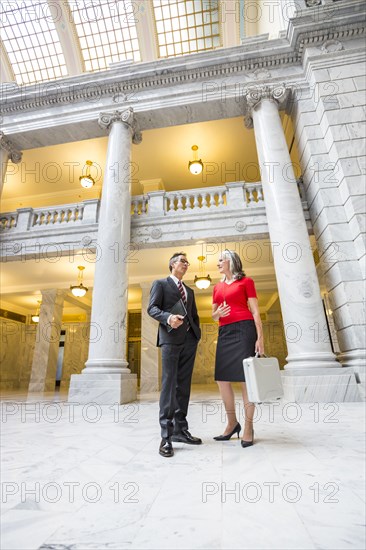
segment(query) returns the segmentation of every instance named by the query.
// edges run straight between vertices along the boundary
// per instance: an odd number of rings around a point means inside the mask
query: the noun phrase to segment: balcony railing
[[[235,182],[220,186],[200,189],[182,190],[170,192],[160,191],[154,192],[147,195],[134,196],[131,203],[131,216],[135,217],[153,214],[155,216],[169,216],[188,213],[198,214],[209,211],[213,212],[219,209],[231,208],[235,209],[242,208],[264,206],[264,199],[262,186],[260,182],[253,183]]]
[[[131,239],[138,247],[172,246],[178,242],[191,243],[193,239],[223,239],[232,240],[250,238],[263,238],[268,235],[268,228],[263,191],[261,183],[232,182],[221,186],[168,192],[164,191],[155,191],[145,195],[131,197]],[[15,211],[0,214],[0,227],[2,231],[0,254],[3,261],[40,257],[44,254],[67,254],[71,251],[96,247],[98,237],[99,200],[95,199],[78,203],[39,208],[22,208]],[[298,184],[306,222],[310,232],[312,230],[308,209],[301,179]]]
[[[84,205],[65,205],[53,208],[40,208],[33,210],[32,227],[43,227],[49,225],[82,221],[84,209]]]
[[[255,208],[264,206],[264,197],[261,183],[232,182],[222,186],[169,192],[161,191],[152,192],[145,195],[131,197],[131,214],[132,220],[144,216],[175,216],[183,214],[202,214],[203,212],[212,213],[223,210]],[[4,232],[44,231],[61,225],[65,228],[73,228],[80,225],[98,222],[99,200],[90,200],[82,203],[61,205],[41,208],[22,208],[14,212],[0,213],[0,227]]]

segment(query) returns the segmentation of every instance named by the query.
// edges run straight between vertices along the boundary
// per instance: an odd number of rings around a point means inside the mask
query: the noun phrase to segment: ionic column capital
[[[5,136],[4,132],[0,131],[0,147],[5,150],[8,154],[10,159],[13,163],[17,164],[21,161],[22,157],[22,152],[18,150],[15,146],[12,141],[5,137]]]
[[[127,109],[122,111],[115,110],[117,111],[102,112],[100,113],[98,121],[99,126],[103,129],[108,130],[114,122],[121,122],[127,126],[130,130],[132,134],[132,141],[135,145],[141,143],[142,139],[142,133],[138,130],[136,122],[134,118],[134,112],[131,107]]]
[[[285,108],[291,91],[291,88],[283,84],[275,86],[261,85],[251,87],[246,90],[244,94],[245,106],[245,113],[244,120],[246,128],[252,128],[253,126],[252,112],[258,107],[262,101],[266,99],[276,104],[279,110]]]

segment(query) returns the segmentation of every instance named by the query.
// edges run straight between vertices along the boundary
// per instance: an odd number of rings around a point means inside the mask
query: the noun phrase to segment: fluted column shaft
[[[5,137],[4,133],[0,131],[0,164],[1,170],[0,179],[0,196],[1,196],[3,189],[4,184],[9,160],[16,164],[20,163],[22,156],[22,152],[19,151],[10,140]]]
[[[106,165],[101,202],[97,243],[91,322],[89,354],[83,373],[130,373],[126,356],[128,284],[128,256],[130,241],[130,188],[131,176],[130,171],[131,141],[138,142],[139,138],[134,128],[132,108],[122,112],[102,113],[99,119],[100,126],[110,131],[109,135]]]
[[[248,92],[246,96],[247,113],[246,120],[247,126],[254,125],[256,143],[260,166],[267,218],[273,253],[275,269],[288,349],[287,369],[315,367],[339,367],[327,337],[326,322],[316,270],[303,211],[279,113],[279,108],[287,99],[289,90],[281,86],[273,90],[265,87]]]

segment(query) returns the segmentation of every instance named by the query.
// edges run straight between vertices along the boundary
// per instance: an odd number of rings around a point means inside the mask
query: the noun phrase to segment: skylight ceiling
[[[221,46],[219,24],[219,2],[215,0],[153,0],[154,15],[158,40],[159,54],[160,58],[198,52]]]
[[[211,50],[222,46],[222,31],[220,23],[220,0],[98,0],[0,0],[1,48],[5,66],[11,66],[14,77],[9,68],[5,73],[5,78],[16,81],[19,85],[27,85],[80,74],[108,69],[111,63],[127,60],[134,62],[164,58]]]
[[[141,60],[137,36],[134,3],[114,0],[99,0],[93,3],[76,2],[68,0],[75,24],[87,72],[107,69],[110,63],[130,59],[136,62]]]
[[[20,2],[0,1],[1,37],[15,76],[18,85],[47,81],[66,76],[68,74],[65,60],[55,26],[51,16],[47,0],[29,0]]]

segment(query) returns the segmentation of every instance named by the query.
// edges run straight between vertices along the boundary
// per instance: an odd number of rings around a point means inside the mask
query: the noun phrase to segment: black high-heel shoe
[[[231,437],[236,433],[237,433],[237,437],[239,438],[240,430],[241,432],[241,427],[240,423],[237,423],[233,430],[228,434],[226,435],[222,435],[214,437],[213,439],[217,441],[225,441],[230,440]]]
[[[254,429],[252,429],[252,441],[241,440],[241,446],[244,448],[252,446],[254,443]]]

